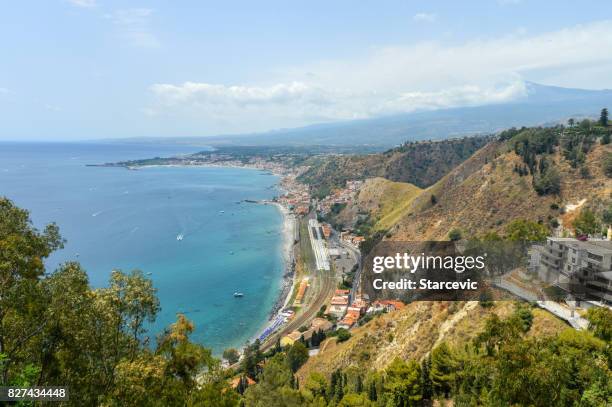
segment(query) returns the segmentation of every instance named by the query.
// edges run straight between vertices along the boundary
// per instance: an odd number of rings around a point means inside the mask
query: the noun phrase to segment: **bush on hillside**
[[[540,195],[548,195],[559,194],[561,189],[560,182],[560,176],[557,170],[549,167],[544,174],[541,174],[534,177],[533,184],[535,191]]]

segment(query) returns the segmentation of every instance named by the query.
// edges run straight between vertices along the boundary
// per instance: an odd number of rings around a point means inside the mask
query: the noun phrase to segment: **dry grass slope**
[[[561,207],[569,203],[575,203],[584,199],[591,203],[602,202],[609,196],[612,189],[612,180],[603,173],[603,160],[606,153],[612,152],[612,145],[597,145],[588,154],[587,163],[591,176],[587,178],[581,177],[578,169],[571,168],[558,151],[553,154],[552,158],[561,176],[561,192],[559,196],[540,196],[533,189],[531,175],[520,177],[512,168],[522,160],[513,151],[509,151],[503,143],[496,142],[487,145],[413,200],[411,208],[405,210],[406,215],[398,221],[393,230],[392,240],[446,239],[449,231],[455,228],[460,229],[466,237],[483,234],[488,231],[502,231],[509,222],[520,218],[547,223],[551,219],[559,216],[559,213],[551,208],[551,204],[556,203]],[[438,203],[432,206],[431,195],[436,197]]]
[[[382,370],[395,358],[420,360],[430,352],[432,348],[443,341],[456,348],[462,348],[482,330],[488,316],[494,313],[501,317],[509,316],[513,311],[514,306],[512,301],[499,301],[491,308],[483,308],[476,302],[417,302],[410,304],[402,310],[382,315],[363,326],[352,330],[352,336],[347,342],[336,344],[334,339],[330,345],[323,344],[321,353],[311,358],[298,372],[301,383],[313,372],[319,372],[329,377],[335,369],[353,366],[362,369]],[[565,323],[545,311],[533,309],[534,318],[532,328],[527,335],[553,335],[569,327]]]

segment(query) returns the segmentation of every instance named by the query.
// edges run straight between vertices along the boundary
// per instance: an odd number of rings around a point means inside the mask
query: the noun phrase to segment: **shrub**
[[[450,231],[448,235],[450,241],[457,241],[461,239],[462,237],[461,231],[459,229],[455,228]]]
[[[337,337],[338,342],[343,342],[351,338],[351,333],[347,330],[343,328],[339,328],[335,333],[335,337],[336,335]]]
[[[541,195],[559,194],[560,190],[560,177],[556,169],[552,168],[548,168],[545,173],[538,176],[534,177],[534,188],[536,192]],[[612,165],[611,167],[611,175],[612,173]]]
[[[229,362],[230,364],[234,364],[238,362],[239,358],[239,353],[236,349],[232,348],[229,348],[224,350],[223,354],[223,358]]]

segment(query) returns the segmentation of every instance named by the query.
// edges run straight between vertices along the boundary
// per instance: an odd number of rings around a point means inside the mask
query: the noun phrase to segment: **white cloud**
[[[417,110],[479,105],[515,100],[526,95],[525,79],[561,86],[577,86],[597,88],[612,87],[612,79],[608,74],[612,66],[612,54],[600,51],[612,48],[612,21],[603,21],[538,35],[521,34],[448,45],[436,42],[423,42],[401,47],[383,47],[357,59],[323,61],[276,72],[267,82],[251,84],[227,84],[200,82],[187,82],[180,84],[159,83],[150,87],[155,99],[146,109],[147,114],[179,117],[194,121],[212,132],[262,130],[279,127],[302,125],[319,121],[370,117]],[[603,67],[593,71],[592,66]],[[576,82],[577,75],[583,82]],[[589,71],[589,75],[578,74]]]
[[[97,3],[96,4],[96,0],[68,0],[68,2],[74,6],[78,7],[87,8],[91,8],[96,7]]]
[[[1,87],[0,88],[0,94],[6,94],[10,93],[9,89]]]
[[[433,13],[427,13],[422,12],[418,13],[413,16],[413,20],[419,22],[435,22],[437,18],[437,15]]]
[[[314,89],[300,82],[283,83],[265,87],[249,86],[228,86],[202,83],[187,82],[181,85],[161,84],[153,85],[151,89],[155,94],[163,98],[166,104],[171,105],[190,101],[240,105],[240,106],[274,104],[283,104],[297,100],[308,102],[315,102],[323,100],[319,90]]]
[[[112,21],[117,28],[119,35],[131,46],[146,48],[156,48],[161,44],[150,28],[150,19],[154,12],[152,9],[144,8],[134,8],[130,9],[115,10],[112,14],[105,16]]]

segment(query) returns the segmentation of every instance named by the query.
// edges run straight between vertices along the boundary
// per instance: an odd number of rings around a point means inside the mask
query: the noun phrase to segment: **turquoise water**
[[[175,320],[176,312],[183,312],[196,324],[193,339],[219,352],[228,346],[240,346],[260,329],[278,295],[283,263],[282,254],[281,215],[274,206],[240,203],[243,199],[267,199],[276,195],[277,177],[250,169],[155,167],[132,171],[120,168],[85,167],[85,164],[194,152],[198,148],[116,144],[78,144],[0,143],[0,195],[6,196],[30,211],[35,224],[39,227],[52,221],[56,222],[67,241],[65,249],[54,254],[47,263],[50,269],[67,260],[78,260],[86,268],[93,286],[104,286],[112,269],[141,269],[153,279],[162,307],[151,333],[156,333]],[[244,298],[233,298],[234,291],[244,292]],[[179,233],[185,237],[177,241]]]

